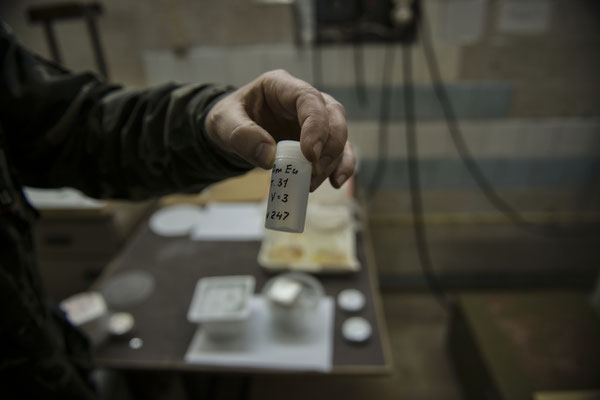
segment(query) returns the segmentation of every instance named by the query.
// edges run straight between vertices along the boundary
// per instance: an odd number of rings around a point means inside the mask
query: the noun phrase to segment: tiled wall
[[[560,190],[569,190],[597,183],[600,172],[600,119],[515,119],[468,121],[462,122],[462,132],[468,146],[486,176],[494,186],[503,189],[533,190],[544,188],[554,188]],[[422,185],[426,189],[473,189],[475,185],[458,156],[445,124],[441,122],[424,122],[417,126]],[[404,128],[400,122],[390,125],[387,150],[390,161],[382,180],[381,188],[406,190],[408,186],[406,171],[406,150]],[[365,185],[371,180],[377,163],[377,124],[373,122],[350,123],[350,138],[357,146],[362,159],[360,175]]]
[[[281,68],[300,78],[313,83],[313,63],[315,55],[319,58],[322,80],[329,87],[346,86],[353,83],[355,78],[353,64],[355,47],[348,45],[333,45],[320,47],[315,50],[311,48],[297,48],[291,43],[275,43],[264,44],[216,46],[199,46],[190,48],[184,56],[178,56],[169,49],[151,49],[143,52],[144,70],[148,84],[163,82],[166,78],[186,81],[197,79],[204,81],[221,81],[238,85],[245,84],[261,73],[270,69]],[[374,44],[366,44],[359,47],[364,63],[364,81],[368,87],[380,87],[382,79],[382,66],[386,51],[392,51],[394,68],[391,85],[399,85],[402,79],[401,68],[400,49],[398,45],[389,46]],[[458,73],[458,46],[436,44],[436,52],[442,61],[440,65],[443,79],[454,80]],[[430,82],[422,52],[418,49],[414,51],[414,80],[418,83]]]
[[[525,119],[521,118],[509,119],[467,120],[461,123],[461,131],[469,148],[476,157],[487,159],[547,159],[600,158],[600,118]],[[456,151],[444,122],[436,121],[434,122],[420,122],[417,126],[418,139],[420,144],[419,155],[425,158],[452,158],[456,156]],[[378,124],[373,121],[351,122],[349,126],[350,139],[359,146],[361,157],[372,160],[377,154],[377,142]],[[390,125],[388,153],[391,158],[406,158],[404,127],[402,122],[395,122]]]
[[[600,172],[600,117],[574,118],[510,118],[514,89],[511,81],[452,81],[447,87],[466,141],[484,171],[493,184],[503,188],[558,188],[577,187],[592,182]],[[243,84],[267,69],[282,68],[311,82],[312,75],[311,50],[299,50],[290,45],[264,46],[266,45],[225,47],[202,47],[194,49],[184,58],[177,58],[169,51],[150,51],[144,55],[144,65],[149,83],[160,83],[175,75],[182,81],[217,81]],[[341,46],[321,50],[322,76],[327,86],[323,89],[341,101],[347,109],[349,122],[349,135],[361,159],[361,182],[366,184],[372,175],[376,163],[378,142],[381,77],[381,64],[385,48],[381,46],[364,46],[363,51],[366,69],[367,104],[361,104],[357,96],[352,65],[352,48]],[[444,122],[442,111],[430,85],[426,84],[422,60],[416,59],[415,70],[420,72],[415,89],[416,112],[419,123],[417,127],[420,153],[423,163],[421,169],[424,189],[471,189],[474,185],[459,159]],[[383,180],[383,188],[404,190],[407,186],[406,167],[406,149],[403,122],[401,72],[397,61],[393,82],[387,157],[391,161]],[[444,69],[444,75],[453,75],[454,66],[449,62]]]

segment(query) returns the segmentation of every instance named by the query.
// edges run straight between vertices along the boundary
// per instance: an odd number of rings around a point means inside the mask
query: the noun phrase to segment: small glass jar
[[[300,233],[304,231],[307,204],[310,186],[312,166],[302,153],[299,141],[279,141],[277,146],[274,165],[272,171],[269,196],[267,200],[267,210],[265,228],[288,232]]]
[[[324,288],[317,279],[310,275],[298,272],[291,272],[278,275],[270,279],[265,285],[262,292],[269,309],[273,326],[280,333],[292,336],[309,336],[314,333],[319,323],[318,317],[319,304],[324,295]]]

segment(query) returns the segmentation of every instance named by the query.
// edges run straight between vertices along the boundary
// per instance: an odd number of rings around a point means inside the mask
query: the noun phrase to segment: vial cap
[[[284,140],[277,143],[276,153],[275,157],[289,157],[298,158],[304,160],[308,162],[301,151],[300,141]]]

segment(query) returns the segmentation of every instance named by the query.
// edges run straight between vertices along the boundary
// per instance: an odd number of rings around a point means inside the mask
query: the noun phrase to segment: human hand
[[[351,146],[347,139],[346,111],[341,104],[328,94],[320,92],[305,82],[294,77],[282,69],[265,73],[217,102],[208,113],[205,125],[208,136],[212,141],[225,150],[236,154],[254,165],[267,169],[273,167],[276,142],[283,140],[299,140],[303,154],[313,165],[310,191],[314,190],[328,177],[334,187],[338,188],[354,173],[355,159]]]

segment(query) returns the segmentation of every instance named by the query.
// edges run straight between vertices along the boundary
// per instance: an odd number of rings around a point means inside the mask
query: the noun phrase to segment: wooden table
[[[98,282],[97,286],[116,274],[133,270],[149,272],[155,279],[154,293],[142,303],[125,309],[135,317],[136,327],[132,335],[143,339],[143,346],[135,351],[129,347],[128,338],[110,340],[96,349],[97,366],[130,371],[152,370],[173,371],[207,371],[251,373],[258,372],[271,372],[294,373],[294,371],[251,370],[234,367],[214,367],[185,363],[184,355],[198,326],[187,321],[186,315],[196,283],[200,279],[207,276],[249,274],[256,278],[256,291],[260,292],[271,275],[258,265],[257,258],[260,242],[193,241],[186,237],[172,238],[159,236],[150,231],[147,223],[143,223],[122,251],[112,262]],[[327,295],[334,297],[343,289],[356,288],[363,292],[367,299],[366,307],[358,314],[371,322],[373,329],[373,335],[368,342],[359,345],[349,343],[341,337],[341,323],[351,315],[335,307],[333,366],[331,374],[385,374],[391,370],[389,343],[381,306],[380,295],[376,279],[374,259],[368,231],[364,230],[357,234],[357,256],[363,267],[359,272],[347,275],[319,276]]]

